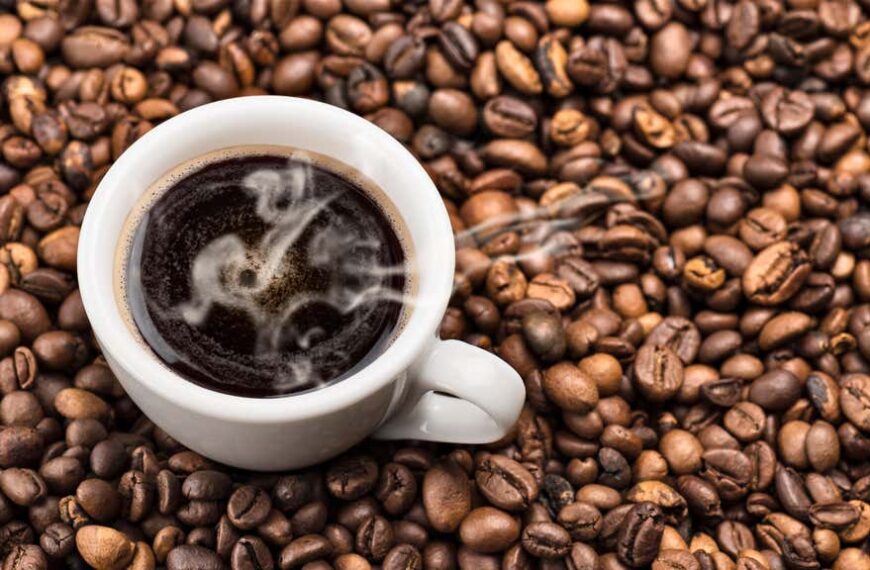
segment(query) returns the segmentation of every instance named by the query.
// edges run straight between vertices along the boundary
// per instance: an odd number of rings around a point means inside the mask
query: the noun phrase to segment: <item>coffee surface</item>
[[[303,158],[274,154],[251,154],[220,158],[176,179],[144,213],[133,235],[125,288],[132,317],[144,340],[167,366],[194,382],[218,391],[253,397],[278,396],[310,389],[346,377],[384,349],[401,313],[406,276],[403,245],[379,203],[356,182]]]

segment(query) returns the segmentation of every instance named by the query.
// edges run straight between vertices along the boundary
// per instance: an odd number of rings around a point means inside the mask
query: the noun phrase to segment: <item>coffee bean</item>
[[[809,511],[810,518],[814,524],[828,528],[839,530],[846,528],[857,522],[860,516],[860,510],[853,505],[847,502],[834,502],[836,503],[818,504],[812,506]]]
[[[492,99],[484,106],[482,118],[485,126],[495,135],[511,138],[521,138],[534,132],[538,124],[537,115],[531,107],[519,99],[507,96],[501,96]]]
[[[434,467],[426,472],[422,486],[422,496],[427,518],[434,529],[440,532],[451,532],[457,529],[462,521],[471,510],[471,488],[466,474],[454,463],[449,462],[439,466]]]
[[[475,474],[475,478],[480,491],[492,504],[500,508],[511,511],[518,511],[526,509],[536,499],[538,492],[538,485],[531,473],[519,463],[509,458],[499,455],[489,455],[480,464]]]
[[[478,115],[473,100],[464,92],[452,89],[439,89],[432,93],[429,103],[429,115],[437,125],[449,132],[460,136],[467,135],[474,131],[477,125]]]
[[[762,100],[760,110],[765,123],[772,128],[786,135],[793,135],[805,127],[812,118],[813,110],[812,102],[806,94],[801,91],[789,91],[781,88],[777,88],[770,91]]]
[[[392,515],[396,515],[406,512],[412,505],[417,496],[418,485],[415,477],[409,468],[399,463],[389,463],[381,470],[380,479],[376,492],[376,496],[382,503],[386,511]]]
[[[192,77],[197,86],[212,96],[218,99],[226,98],[235,96],[238,91],[238,84],[236,80],[227,70],[212,62],[205,61],[197,66],[193,71]]]
[[[459,528],[460,538],[464,544],[476,552],[485,553],[492,553],[504,551],[512,543],[520,537],[520,527],[518,523],[513,517],[501,510],[491,507],[480,507],[470,512],[465,518]]]
[[[224,473],[213,470],[201,470],[190,474],[184,481],[182,488],[182,492],[185,498],[192,500],[219,500],[227,498],[229,496],[232,484],[230,477]]]
[[[816,559],[817,555],[812,547],[809,532],[800,522],[782,513],[774,513],[767,516],[758,528],[758,532],[761,539],[765,544],[774,545],[780,548],[784,547],[788,549],[784,559],[790,564],[817,564]]]
[[[50,323],[47,313],[44,308],[35,297],[24,292],[12,289],[0,294],[0,319],[7,319],[16,325],[25,340],[30,341],[50,328]]]
[[[227,506],[227,513],[231,522],[238,528],[245,530],[253,529],[263,523],[269,515],[272,505],[271,500],[266,492],[258,487],[244,486],[235,490],[229,499]]]
[[[547,15],[554,24],[561,26],[577,26],[583,23],[588,18],[590,10],[589,4],[584,0],[577,2],[570,2],[566,0],[549,0],[546,4]]]
[[[777,495],[785,510],[789,513],[801,519],[807,519],[809,509],[812,503],[804,487],[803,482],[799,474],[793,469],[777,465],[775,480]]]
[[[384,66],[388,76],[395,79],[411,79],[424,64],[425,60],[425,42],[420,38],[413,35],[403,35],[391,43],[384,55]]]
[[[445,56],[452,65],[460,70],[470,70],[479,53],[479,49],[475,37],[464,27],[455,22],[446,22],[438,35],[438,42]]]
[[[582,502],[574,502],[564,506],[558,513],[558,523],[568,531],[572,539],[587,542],[596,538],[601,529],[602,519],[601,513],[597,508],[590,504]]]
[[[750,387],[749,399],[765,409],[774,410],[783,410],[788,408],[800,397],[801,389],[799,380],[787,370],[779,369],[767,373],[754,381]]]
[[[544,88],[549,94],[555,97],[565,97],[573,91],[573,85],[567,74],[567,66],[568,54],[560,42],[553,35],[546,35],[541,38],[536,47],[534,61],[536,67],[539,71]]]
[[[40,547],[33,545],[16,545],[6,557],[3,563],[4,569],[15,570],[21,570],[28,569],[41,570],[49,567],[47,559],[45,554]]]
[[[666,346],[654,346],[648,345],[643,347],[638,351],[634,365],[634,377],[636,385],[643,395],[653,401],[659,402],[667,400],[677,393],[683,381],[683,366],[678,354]]]
[[[39,475],[34,471],[30,469],[14,468],[9,468],[0,473],[0,487],[7,498],[17,505],[26,506],[30,506],[45,496],[47,491],[45,483]]]
[[[362,20],[350,15],[339,14],[329,20],[325,33],[325,38],[328,46],[336,54],[350,56],[360,56],[364,54],[365,48],[371,40],[372,32],[366,23]]]
[[[114,487],[105,481],[97,479],[86,479],[79,484],[75,493],[78,504],[93,520],[100,522],[108,522],[118,517],[121,510],[121,497]]]
[[[637,503],[650,502],[662,509],[666,523],[675,524],[686,516],[687,506],[685,499],[674,489],[668,485],[659,481],[644,481],[638,483],[627,492],[626,499]]]
[[[796,293],[809,273],[810,269],[806,255],[798,246],[791,242],[778,242],[766,248],[756,255],[743,275],[743,285],[750,299],[758,303],[768,305],[775,305],[783,302]]]
[[[315,560],[329,556],[332,552],[332,546],[328,540],[322,536],[312,535],[306,535],[296,539],[282,549],[278,564],[279,568],[294,568]]]
[[[9,426],[0,431],[0,466],[5,467],[25,466],[35,463],[42,453],[44,444],[42,435],[35,429],[23,426]]]
[[[723,513],[720,498],[714,486],[708,482],[701,478],[693,475],[682,475],[677,482],[677,487],[679,491],[686,499],[688,506],[691,511],[699,516],[713,519],[722,517]]]
[[[544,374],[543,387],[548,398],[565,411],[583,413],[592,409],[598,401],[598,392],[596,384],[577,367],[568,363],[560,363],[548,369]]]
[[[49,525],[44,531],[40,537],[39,544],[43,551],[49,556],[53,558],[63,558],[72,552],[75,547],[75,533],[71,527],[62,523],[57,522]]]
[[[856,426],[865,431],[870,430],[870,377],[862,374],[851,376],[841,384],[840,397],[840,405],[843,412]]]
[[[626,515],[624,523],[619,533],[617,545],[617,553],[621,561],[631,567],[641,567],[652,562],[658,550],[664,528],[663,516],[660,508],[650,502],[636,504]]]
[[[563,477],[553,474],[548,474],[544,476],[541,488],[541,493],[545,503],[548,507],[552,514],[556,514],[567,505],[573,502],[574,498],[574,489],[569,481]]]
[[[701,456],[703,452],[703,448],[697,438],[689,432],[682,430],[676,429],[670,431],[663,435],[659,443],[661,453],[666,459],[672,471],[678,474],[684,474],[696,472],[701,466]]]
[[[546,559],[561,558],[567,554],[571,545],[571,537],[565,529],[553,522],[534,522],[523,528],[522,541],[523,548],[533,556]]]
[[[496,63],[499,71],[512,86],[522,93],[529,95],[539,94],[543,89],[541,78],[531,61],[508,41],[504,40],[497,44],[495,51]]]
[[[61,43],[61,49],[65,61],[75,68],[99,67],[104,68],[119,62],[124,58],[130,47],[127,38],[119,31],[108,28],[92,26],[77,28],[72,34],[65,36]]]
[[[765,420],[764,410],[759,406],[750,402],[738,402],[727,411],[723,419],[723,423],[726,429],[738,439],[745,442],[753,441],[761,437],[763,433]]]
[[[233,547],[230,559],[230,565],[233,570],[252,570],[270,568],[274,568],[274,564],[272,556],[267,545],[259,538],[252,536],[247,536],[241,538]]]
[[[390,550],[383,562],[382,567],[386,570],[414,570],[423,568],[423,560],[422,556],[418,550],[409,544],[400,544]]]
[[[76,535],[75,540],[78,551],[86,562],[95,568],[118,569],[126,567],[133,559],[135,544],[124,535],[116,530],[106,527],[91,525],[79,529]],[[207,556],[209,552],[199,547],[183,547],[176,548],[177,553],[173,555],[172,551],[167,560],[167,568],[184,568],[184,564],[177,563],[188,562],[183,555],[187,553],[203,551],[202,556]]]
[[[334,463],[327,474],[327,486],[331,494],[346,500],[352,500],[358,498],[371,490],[377,482],[378,468],[376,464],[371,458],[364,456],[346,458]]]
[[[394,537],[392,528],[389,522],[383,518],[378,516],[374,516],[364,520],[357,530],[356,536],[355,547],[356,551],[367,558],[379,561],[383,559],[392,547],[394,542]]]
[[[686,70],[691,54],[691,41],[688,30],[681,24],[677,22],[670,22],[655,33],[651,39],[650,50],[650,63],[654,71],[661,76],[672,78],[679,77]]]
[[[219,570],[225,568],[223,561],[213,552],[202,546],[194,545],[180,545],[172,549],[169,553],[166,559],[166,566],[167,570],[181,570],[189,568],[200,568],[204,570]]]
[[[715,486],[720,496],[726,500],[732,500],[746,494],[746,487],[751,481],[753,467],[751,462],[747,456],[738,450],[724,449],[706,450],[702,455],[703,466],[700,475]]]

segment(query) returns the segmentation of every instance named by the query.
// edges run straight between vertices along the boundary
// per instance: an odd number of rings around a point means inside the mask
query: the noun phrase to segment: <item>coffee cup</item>
[[[134,402],[158,426],[187,447],[217,461],[241,468],[261,470],[295,469],[315,464],[340,454],[367,437],[475,444],[497,441],[512,428],[522,408],[525,392],[521,379],[511,367],[491,353],[459,341],[438,339],[439,325],[453,290],[454,242],[447,212],[433,183],[416,159],[390,135],[357,115],[319,102],[288,97],[258,96],[216,102],[188,111],[159,125],[135,142],[106,173],[91,201],[83,223],[78,248],[78,275],[82,300],[96,338],[111,369]],[[413,302],[402,327],[387,348],[365,366],[343,381],[301,393],[272,398],[245,397],[211,390],[183,378],[154,355],[125,317],[118,283],[117,258],[125,224],[145,191],[157,180],[178,165],[208,153],[239,145],[279,145],[319,154],[343,163],[378,185],[406,226],[415,257]]]

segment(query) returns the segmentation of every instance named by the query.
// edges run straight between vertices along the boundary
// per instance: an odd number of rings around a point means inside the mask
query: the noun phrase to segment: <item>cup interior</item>
[[[193,109],[157,126],[128,149],[104,177],[87,210],[79,242],[78,267],[82,299],[94,331],[101,345],[136,381],[212,416],[265,422],[273,418],[315,414],[351,404],[385,385],[407,368],[433,338],[451,292],[454,259],[452,233],[446,211],[430,178],[412,155],[390,135],[356,115],[319,102],[288,97],[264,96],[225,100]],[[305,393],[270,399],[240,397],[216,392],[183,379],[161,363],[135,336],[124,320],[115,293],[115,257],[127,218],[149,186],[178,165],[213,151],[239,145],[280,145],[298,148],[330,157],[363,174],[379,187],[400,216],[407,233],[416,291],[412,293],[413,303],[400,333],[381,355],[349,379]]]

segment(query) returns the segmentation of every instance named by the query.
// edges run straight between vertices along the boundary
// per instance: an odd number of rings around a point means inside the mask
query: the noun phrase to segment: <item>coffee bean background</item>
[[[589,3],[584,0],[0,0],[0,557],[3,569],[335,570],[616,570],[651,567],[656,570],[862,570],[870,568],[870,4],[864,0],[645,0]],[[515,428],[499,443],[476,447],[370,441],[323,466],[289,474],[237,472],[186,450],[136,410],[98,353],[76,286],[76,248],[81,220],[100,177],[135,140],[164,119],[215,99],[266,93],[314,97],[360,114],[402,141],[424,165],[444,198],[458,241],[455,290],[440,333],[493,351],[522,374],[528,401]]]

